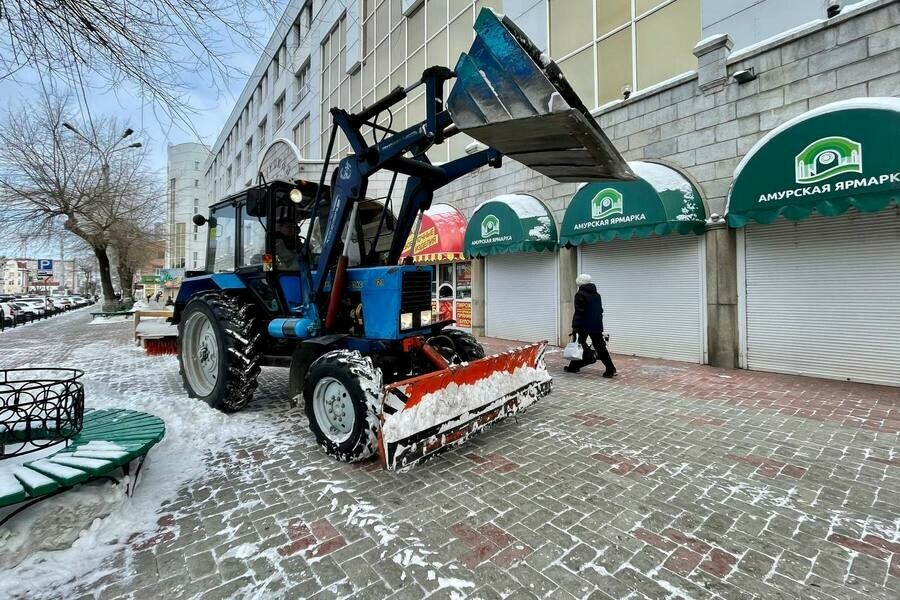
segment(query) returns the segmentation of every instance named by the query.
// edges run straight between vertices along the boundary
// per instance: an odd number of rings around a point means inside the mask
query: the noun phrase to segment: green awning
[[[814,211],[826,216],[840,215],[852,206],[862,212],[875,212],[897,202],[900,191],[900,98],[858,98],[830,104],[805,113],[770,132],[751,149],[736,169],[726,211],[728,225],[741,228],[751,219],[761,223],[771,223],[780,216],[797,221],[805,219]]]
[[[705,230],[705,210],[699,192],[687,178],[675,170],[660,164],[637,161],[627,163],[639,178],[628,181],[603,181],[587,184],[576,193],[565,212],[560,235],[560,244],[568,247],[612,240],[616,238],[625,239],[654,235],[666,235],[672,232],[702,234]]]
[[[475,257],[519,252],[553,250],[557,247],[557,230],[555,220],[547,207],[535,197],[523,194],[509,194],[496,197],[479,205],[469,221],[465,235],[465,253],[467,257]]]

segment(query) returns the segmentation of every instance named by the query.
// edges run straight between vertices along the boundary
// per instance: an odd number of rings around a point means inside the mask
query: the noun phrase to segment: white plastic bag
[[[575,341],[571,341],[565,346],[563,355],[565,359],[570,360],[582,360],[583,356],[583,348],[581,344]]]

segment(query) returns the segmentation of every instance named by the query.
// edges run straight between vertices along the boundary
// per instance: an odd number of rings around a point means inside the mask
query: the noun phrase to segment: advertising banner
[[[160,282],[167,288],[177,288],[181,286],[185,271],[184,269],[160,269],[159,274]]]
[[[438,321],[453,319],[453,300],[452,299],[448,300],[440,300],[438,303]]]
[[[457,301],[456,306],[456,315],[457,325],[461,328],[468,329],[472,329],[471,308],[471,301]]]

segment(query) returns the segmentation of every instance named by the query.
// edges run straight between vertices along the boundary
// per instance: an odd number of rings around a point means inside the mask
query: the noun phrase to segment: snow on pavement
[[[40,360],[14,365],[22,367],[74,366],[85,370],[84,382],[87,408],[124,408],[155,414],[166,422],[166,436],[150,451],[134,495],[128,499],[121,493],[123,486],[81,486],[27,510],[27,521],[13,520],[14,529],[6,526],[0,533],[5,548],[16,547],[21,554],[25,537],[31,537],[37,551],[15,568],[17,576],[0,578],[0,597],[22,595],[37,597],[41,592],[30,588],[39,580],[41,589],[57,594],[75,583],[82,586],[109,573],[103,563],[119,553],[128,554],[127,540],[135,533],[155,531],[159,512],[164,502],[172,499],[185,484],[203,477],[206,471],[205,460],[209,452],[219,450],[230,441],[245,437],[274,437],[278,429],[265,419],[253,414],[226,415],[180,393],[172,393],[164,375],[178,372],[178,362],[175,356],[149,357],[139,348],[91,334],[94,341],[63,349],[64,358],[52,345]],[[88,529],[80,532],[60,532],[62,539],[78,536],[71,547],[52,551],[40,550],[40,536],[27,536],[31,525],[48,519],[51,514],[63,515],[94,510],[98,516],[108,515],[93,522]],[[79,316],[74,314],[62,317],[64,326],[72,324]],[[61,519],[53,519],[43,530],[52,531]],[[118,326],[130,331],[132,322],[126,321]]]

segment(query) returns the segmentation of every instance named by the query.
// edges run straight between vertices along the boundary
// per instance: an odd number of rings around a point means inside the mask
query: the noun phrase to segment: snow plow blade
[[[459,444],[496,421],[522,411],[550,392],[552,381],[543,364],[543,356],[547,341],[534,344],[388,385],[384,388],[378,452],[382,466],[392,470],[403,469],[423,461],[440,451]]]
[[[581,182],[601,179],[630,180],[636,177],[599,126],[555,62],[545,54],[507,17],[495,14],[490,8],[482,8],[474,26],[477,35],[469,51],[460,56],[455,69],[457,79],[449,95],[447,105],[454,122],[461,131],[532,169],[560,182]]]

